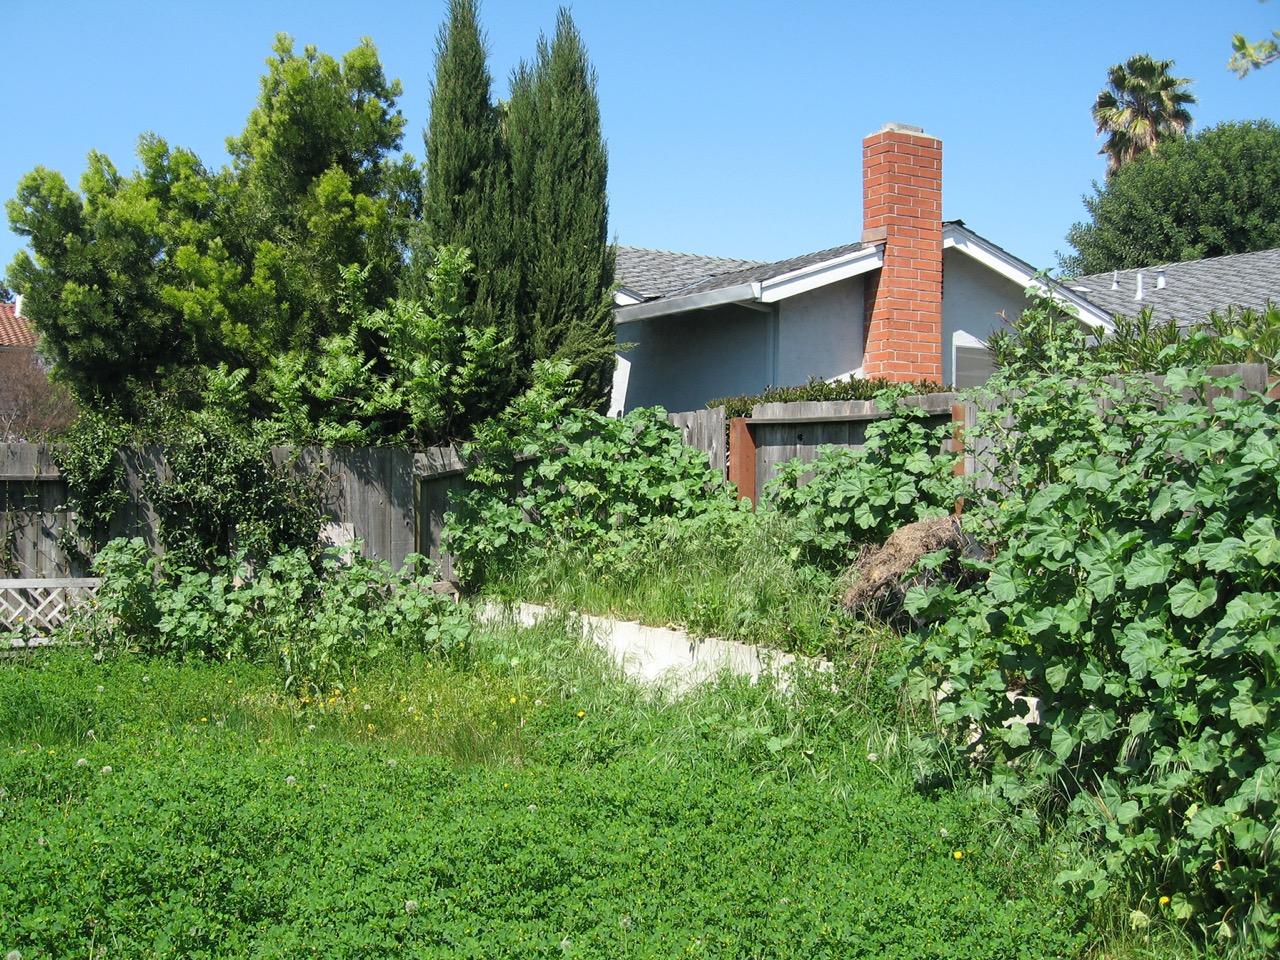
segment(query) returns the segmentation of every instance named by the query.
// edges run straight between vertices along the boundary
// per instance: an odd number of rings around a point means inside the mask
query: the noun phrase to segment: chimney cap
[[[884,124],[879,130],[875,131],[876,134],[888,132],[897,132],[929,137],[937,139],[924,131],[923,127],[916,125],[892,121]]]

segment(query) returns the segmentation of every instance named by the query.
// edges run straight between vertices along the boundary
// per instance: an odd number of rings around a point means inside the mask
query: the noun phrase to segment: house
[[[622,246],[617,250],[616,341],[629,346],[618,355],[611,406],[614,413],[656,404],[671,410],[698,409],[715,397],[756,393],[769,386],[802,384],[814,378],[882,377],[900,381],[932,380],[964,387],[983,382],[993,370],[985,342],[1025,307],[1025,288],[1039,284],[1101,332],[1112,330],[1116,314],[1134,314],[1146,307],[1188,321],[1228,305],[1259,306],[1280,297],[1280,250],[1061,281],[1039,279],[1033,266],[956,220],[941,220],[942,144],[916,126],[890,123],[863,141],[863,229],[860,241],[772,263],[689,255]]]
[[[37,351],[38,337],[30,321],[21,314],[22,297],[18,297],[13,303],[0,301],[0,442],[29,439],[45,431],[65,426],[74,418],[74,407],[64,391],[50,383],[45,365]]]

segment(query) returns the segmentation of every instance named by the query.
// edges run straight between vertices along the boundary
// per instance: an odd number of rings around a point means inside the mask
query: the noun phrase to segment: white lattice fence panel
[[[91,600],[102,582],[96,578],[63,578],[59,579],[0,579],[0,629],[45,636],[74,616],[79,607]]]

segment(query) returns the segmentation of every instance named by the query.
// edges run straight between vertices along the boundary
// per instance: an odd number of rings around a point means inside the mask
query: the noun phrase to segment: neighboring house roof
[[[38,340],[36,332],[28,319],[17,314],[15,304],[6,302],[0,302],[0,347],[34,347]]]
[[[1114,314],[1131,316],[1149,308],[1157,321],[1177,320],[1184,326],[1204,319],[1213,311],[1221,311],[1228,307],[1263,308],[1270,302],[1280,302],[1280,248],[1185,262],[1151,266],[1066,279],[1062,283]],[[1143,282],[1141,299],[1137,299],[1139,273]],[[1158,286],[1161,272],[1164,276],[1164,287]]]
[[[616,277],[624,289],[635,294],[637,299],[645,300],[665,296],[713,276],[757,265],[756,261],[717,257],[625,246],[619,246],[617,250]]]

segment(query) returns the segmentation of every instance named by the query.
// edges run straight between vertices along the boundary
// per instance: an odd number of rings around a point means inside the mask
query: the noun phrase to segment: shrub
[[[1002,491],[984,501],[976,490],[968,524],[995,547],[982,584],[965,592],[940,584],[908,593],[908,607],[938,625],[912,641],[911,687],[918,698],[934,708],[945,741],[988,774],[1003,794],[1025,812],[1065,818],[1072,831],[1087,842],[1081,861],[1059,877],[1095,897],[1120,884],[1150,912],[1163,908],[1208,932],[1273,949],[1280,936],[1280,865],[1274,832],[1280,798],[1280,576],[1276,478],[1280,473],[1280,406],[1261,397],[1209,399],[1209,392],[1232,385],[1188,370],[1172,369],[1160,394],[1146,379],[1098,377],[1077,327],[1064,324],[1051,345],[1063,362],[1058,372],[1025,376],[1012,367],[992,383],[1005,402],[981,427],[995,441]],[[1038,712],[1023,697],[1039,698]]]
[[[755,405],[765,403],[815,401],[872,400],[886,390],[902,388],[900,383],[882,378],[852,378],[844,380],[827,381],[814,378],[804,385],[781,387],[770,387],[759,393],[714,399],[707,403],[707,408],[725,407],[727,417],[749,417]],[[924,380],[910,385],[905,392],[912,395],[921,395],[949,391],[950,387],[931,381]]]
[[[1113,331],[1089,348],[1088,357],[1093,361],[1092,368],[1098,373],[1162,373],[1174,367],[1202,367],[1243,363],[1265,363],[1273,374],[1280,370],[1280,307],[1271,302],[1263,309],[1229,308],[1192,323],[1182,324],[1175,320],[1157,321],[1149,308],[1131,317],[1117,316]],[[1080,338],[1063,337],[1063,327],[1080,323],[1074,316],[1032,296],[1035,306],[1010,323],[1009,328],[992,335],[990,346],[996,366],[1027,372],[1031,369],[1046,373],[1063,372],[1058,358],[1047,356],[1047,351],[1084,351]],[[1082,354],[1071,361],[1076,368],[1087,359]]]
[[[228,557],[237,553],[250,562],[261,563],[278,554],[297,551],[316,552],[321,521],[316,479],[295,474],[287,464],[275,465],[266,439],[216,420],[202,419],[181,422],[162,433],[164,472],[146,477],[142,492],[158,518],[158,537],[175,565],[214,570]]]
[[[844,570],[866,546],[883,542],[895,530],[904,524],[951,512],[960,488],[953,471],[955,455],[931,452],[940,449],[952,430],[950,422],[932,428],[926,423],[930,416],[922,408],[901,401],[908,388],[879,393],[877,400],[889,416],[869,423],[863,444],[858,447],[822,447],[813,463],[797,459],[784,464],[765,492],[761,506],[790,520],[788,534],[790,559],[834,571]]]
[[[156,538],[176,564],[209,569],[237,551],[253,562],[298,549],[315,551],[321,522],[320,503],[314,480],[295,473],[288,464],[276,465],[266,436],[234,422],[224,408],[192,415],[159,404],[152,409],[153,424],[144,431],[133,428],[110,414],[87,409],[51,450],[69,491],[67,509],[75,515],[75,525],[63,534],[64,546],[82,557],[94,555],[106,542],[131,499],[126,477],[131,444],[155,445],[161,454],[155,463],[141,463],[142,485],[137,491],[139,515],[148,504],[156,516]],[[231,373],[217,379],[231,393],[243,377]]]
[[[128,651],[161,656],[274,663],[290,685],[323,688],[350,680],[355,670],[391,654],[420,653],[444,656],[464,645],[471,628],[467,609],[430,590],[432,577],[419,573],[415,557],[397,574],[386,564],[332,548],[316,563],[303,551],[277,555],[252,568],[241,557],[219,561],[210,571],[181,566],[169,558],[157,558],[142,540],[113,540],[95,559],[95,571],[104,579],[90,621],[74,627],[102,651]]]
[[[466,490],[454,498],[454,509],[446,519],[446,542],[464,579],[476,584],[500,566],[518,563],[536,564],[567,549],[585,550],[598,570],[618,563],[637,547],[636,532],[660,519],[692,521],[705,515],[728,515],[742,511],[731,487],[711,468],[704,454],[684,443],[680,432],[659,408],[639,409],[617,419],[568,406],[576,386],[570,381],[568,364],[538,363],[533,386],[500,416],[478,427],[475,441],[464,448],[464,456],[472,462]]]

